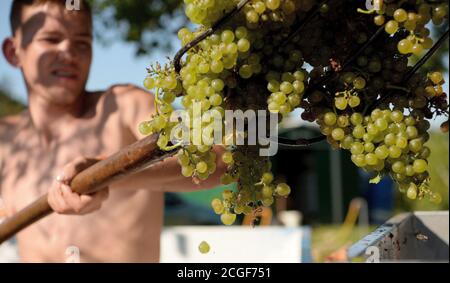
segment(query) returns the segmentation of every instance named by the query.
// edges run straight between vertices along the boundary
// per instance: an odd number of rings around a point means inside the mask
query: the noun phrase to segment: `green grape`
[[[225,213],[221,215],[221,220],[223,224],[228,226],[233,225],[236,220],[236,214],[230,213]]]
[[[242,26],[238,27],[235,31],[235,34],[238,39],[242,39],[247,37],[248,33],[248,31],[246,27]]]
[[[342,128],[345,128],[349,126],[349,120],[348,116],[347,116],[342,115],[338,117],[337,121],[337,125]]]
[[[368,165],[372,165],[373,166],[377,164],[379,160],[376,155],[372,153],[368,153],[367,155],[366,153],[365,160]]]
[[[397,141],[397,137],[392,133],[387,134],[384,138],[384,143],[389,146],[395,145]]]
[[[275,10],[279,8],[281,3],[281,1],[279,0],[265,0],[265,3],[266,7],[272,10]]]
[[[337,97],[335,100],[335,105],[337,109],[341,110],[345,110],[347,108],[348,102],[346,98],[344,97]]]
[[[354,155],[358,155],[363,153],[364,151],[364,145],[362,143],[356,142],[351,146],[351,153]]]
[[[275,190],[276,194],[282,197],[286,197],[290,194],[291,190],[291,189],[288,184],[282,183],[280,184],[278,184]]]
[[[392,164],[392,171],[398,174],[403,174],[405,171],[405,166],[403,162],[401,161],[397,161]]]
[[[224,30],[221,35],[221,38],[222,42],[227,43],[225,44],[231,43],[233,42],[235,38],[235,34],[230,30]]]
[[[408,146],[408,142],[407,138],[403,137],[397,137],[396,142],[396,144],[395,145],[401,149],[403,149],[407,147]]]
[[[396,146],[390,146],[389,149],[389,157],[393,158],[394,159],[399,158],[401,156],[402,152],[400,148]]]
[[[149,77],[147,77],[144,81],[144,86],[145,88],[150,90],[154,88],[155,86],[155,80],[153,78]]]
[[[350,119],[352,124],[355,126],[362,124],[363,120],[363,116],[359,113],[354,113],[352,114]]]
[[[435,84],[438,84],[442,82],[443,80],[443,78],[442,73],[438,72],[434,72],[429,75],[430,80]]]
[[[253,74],[253,71],[251,66],[249,65],[243,65],[239,70],[239,74],[242,78],[246,79],[250,78]]]
[[[418,159],[414,161],[413,166],[414,171],[419,174],[422,173],[424,173],[427,169],[428,165],[426,161],[422,159]]]
[[[397,32],[399,28],[398,22],[397,22],[393,20],[389,21],[388,21],[385,26],[385,31],[389,34],[393,34]]]
[[[194,172],[194,168],[193,167],[188,165],[189,166],[183,166],[182,169],[182,175],[185,177],[190,177],[192,176]]]
[[[396,123],[399,123],[404,120],[403,119],[404,117],[402,112],[396,110],[392,112],[391,117],[392,121]]]
[[[246,38],[242,38],[238,41],[237,45],[239,52],[243,52],[242,53],[249,51],[250,47],[250,43]]]
[[[389,150],[387,146],[385,145],[381,145],[375,149],[375,153],[378,159],[382,160],[386,159],[389,155]]]
[[[289,94],[293,92],[294,88],[292,84],[288,82],[284,82],[280,85],[280,89],[283,93],[288,94]]]
[[[224,206],[221,200],[219,199],[213,199],[212,203],[211,204],[212,208],[213,208],[215,213],[219,215],[222,214],[223,214],[224,210]]]
[[[149,135],[153,133],[154,127],[153,129],[153,124],[150,122],[141,122],[139,126],[139,132],[143,135]]]
[[[367,132],[372,135],[375,136],[379,133],[378,127],[376,127],[376,125],[371,123],[367,125]]]
[[[324,119],[324,123],[329,126],[332,126],[336,124],[337,120],[337,116],[332,112],[329,112],[325,114]]]
[[[394,16],[393,14],[395,21],[396,21],[400,23],[404,22],[408,19],[408,15],[406,11],[403,9],[398,9],[394,12]]]
[[[412,165],[407,165],[405,168],[405,170],[406,176],[411,177],[415,175],[415,173],[414,169]]]
[[[257,12],[252,10],[246,13],[246,18],[249,23],[258,23],[259,20],[259,16]]]
[[[358,77],[354,79],[353,84],[356,89],[361,90],[365,88],[366,86],[366,81],[365,79],[361,77]]]
[[[363,138],[363,137],[366,132],[363,126],[361,125],[356,125],[352,133],[354,137],[359,139]]]
[[[411,51],[413,54],[418,56],[421,55],[424,49],[423,45],[419,43],[417,43],[412,46]]]
[[[209,98],[210,102],[211,105],[213,106],[217,106],[221,105],[223,101],[222,96],[218,95],[219,94],[215,94]]]
[[[274,198],[272,197],[267,197],[262,200],[262,204],[267,207],[271,206],[274,202]]]
[[[223,199],[226,201],[231,201],[233,199],[234,195],[234,193],[230,190],[225,190],[224,192],[223,190],[222,196],[223,194]]]
[[[409,143],[409,150],[410,150],[415,153],[417,153],[422,150],[423,146],[422,140],[417,138],[412,140]]]
[[[354,140],[352,136],[350,135],[346,135],[341,144],[342,146],[342,148],[349,150],[353,144],[354,142]]]
[[[375,126],[377,127],[378,131],[383,131],[387,129],[388,127],[388,122],[384,119],[380,118],[375,121]]]
[[[344,130],[340,128],[337,128],[332,131],[332,136],[334,140],[339,141],[343,140],[345,136],[345,134]]]
[[[361,102],[360,98],[357,96],[351,96],[348,102],[348,103],[351,108],[355,108],[359,106]]]
[[[370,143],[366,143],[364,146],[364,148],[365,152],[370,153],[374,152],[375,148],[375,145],[373,143],[369,142]]]
[[[415,184],[411,183],[408,188],[407,191],[407,197],[410,199],[415,200],[417,197],[417,186]]]
[[[384,24],[385,22],[385,17],[382,15],[377,15],[374,19],[374,23],[378,26],[380,26]]]
[[[418,131],[416,127],[414,126],[408,126],[406,130],[407,135],[409,139],[413,139],[417,137],[418,135]]]
[[[361,168],[366,166],[367,163],[366,162],[365,155],[363,154],[360,154],[356,155],[352,155],[352,158],[351,158],[353,162],[356,166]]]
[[[263,197],[268,198],[273,196],[273,190],[272,188],[268,186],[264,186],[262,190],[262,193]]]
[[[209,253],[210,251],[210,245],[205,241],[203,241],[200,243],[198,248],[200,253],[205,254]]]
[[[255,11],[259,14],[263,14],[266,10],[266,6],[264,2],[262,1],[260,1],[256,3],[255,2],[254,7]]]
[[[208,167],[207,163],[202,161],[203,162],[199,162],[196,166],[196,170],[200,173],[206,173],[208,169]]]
[[[233,157],[231,152],[226,152],[222,155],[222,159],[224,163],[228,164],[232,164],[233,162]]]
[[[268,185],[272,183],[274,179],[274,177],[272,173],[268,172],[262,175],[262,179],[261,180],[264,184]]]

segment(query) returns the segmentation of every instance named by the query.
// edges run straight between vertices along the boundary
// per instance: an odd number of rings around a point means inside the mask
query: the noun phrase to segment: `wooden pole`
[[[155,134],[137,142],[121,150],[107,159],[98,162],[81,172],[72,180],[70,185],[73,191],[82,194],[88,194],[96,192],[104,188],[112,182],[142,171],[149,168],[167,158],[175,155],[176,151],[164,152],[158,149],[157,142],[159,134]],[[0,224],[0,244],[4,242],[28,226],[49,215],[53,212],[47,201],[47,195],[44,195],[34,202]]]

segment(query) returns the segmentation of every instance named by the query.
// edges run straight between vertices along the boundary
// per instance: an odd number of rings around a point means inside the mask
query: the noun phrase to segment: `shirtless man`
[[[108,156],[143,137],[137,131],[139,122],[149,119],[154,111],[152,95],[134,86],[114,86],[103,92],[87,93],[85,89],[92,58],[92,21],[90,11],[86,7],[79,11],[66,11],[63,0],[14,0],[11,22],[14,35],[3,42],[2,50],[8,62],[21,70],[27,88],[29,103],[28,109],[22,114],[0,120],[0,190],[8,215],[12,215],[45,193],[49,193],[48,201],[56,213],[38,222],[18,234],[19,253],[23,262],[64,262],[66,258],[65,252],[68,247],[75,246],[79,248],[82,262],[159,262],[160,233],[163,224],[164,192],[187,191],[211,188],[219,184],[219,176],[225,171],[225,166],[221,161],[215,174],[208,180],[195,186],[189,178],[183,178],[175,158],[168,159],[161,164],[133,177],[111,185],[108,190],[89,196],[81,196],[71,192],[67,184],[88,161],[87,157]],[[219,147],[217,153],[222,153]]]

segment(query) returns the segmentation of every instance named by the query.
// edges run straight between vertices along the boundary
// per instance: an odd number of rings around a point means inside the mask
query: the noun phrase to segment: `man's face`
[[[67,11],[63,5],[51,4],[25,7],[22,16],[22,24],[15,35],[16,51],[18,65],[22,70],[28,89],[50,102],[59,105],[67,105],[73,103],[84,92],[89,73],[92,57],[92,30],[90,16],[84,11]]]

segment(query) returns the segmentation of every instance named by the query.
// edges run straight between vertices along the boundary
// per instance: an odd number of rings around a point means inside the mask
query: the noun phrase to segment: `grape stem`
[[[394,85],[390,84],[389,83],[386,87],[386,89],[394,90],[398,90],[403,91],[407,93],[410,93],[411,92],[408,88]]]
[[[427,54],[420,59],[416,64],[405,76],[401,84],[403,84],[407,83],[422,66],[427,62],[442,45],[442,44],[448,40],[449,34],[449,29],[448,29],[433,46],[427,53]],[[370,105],[367,108],[365,112],[366,114],[372,111],[379,105],[385,101],[386,99],[392,95],[392,92],[388,92],[386,93],[381,95],[379,99],[376,100]]]
[[[230,20],[238,13],[239,13],[246,4],[250,2],[250,0],[241,0],[233,10],[226,14],[219,20],[213,24],[210,28],[205,31],[178,51],[174,58],[174,67],[177,74],[179,73],[182,67],[181,62],[182,57],[192,48],[199,44],[202,41],[211,35]]]
[[[279,137],[277,143],[282,146],[286,147],[293,148],[307,147],[320,142],[324,141],[326,138],[326,136],[320,136],[315,138],[307,139],[304,138],[293,140],[285,138]]]

